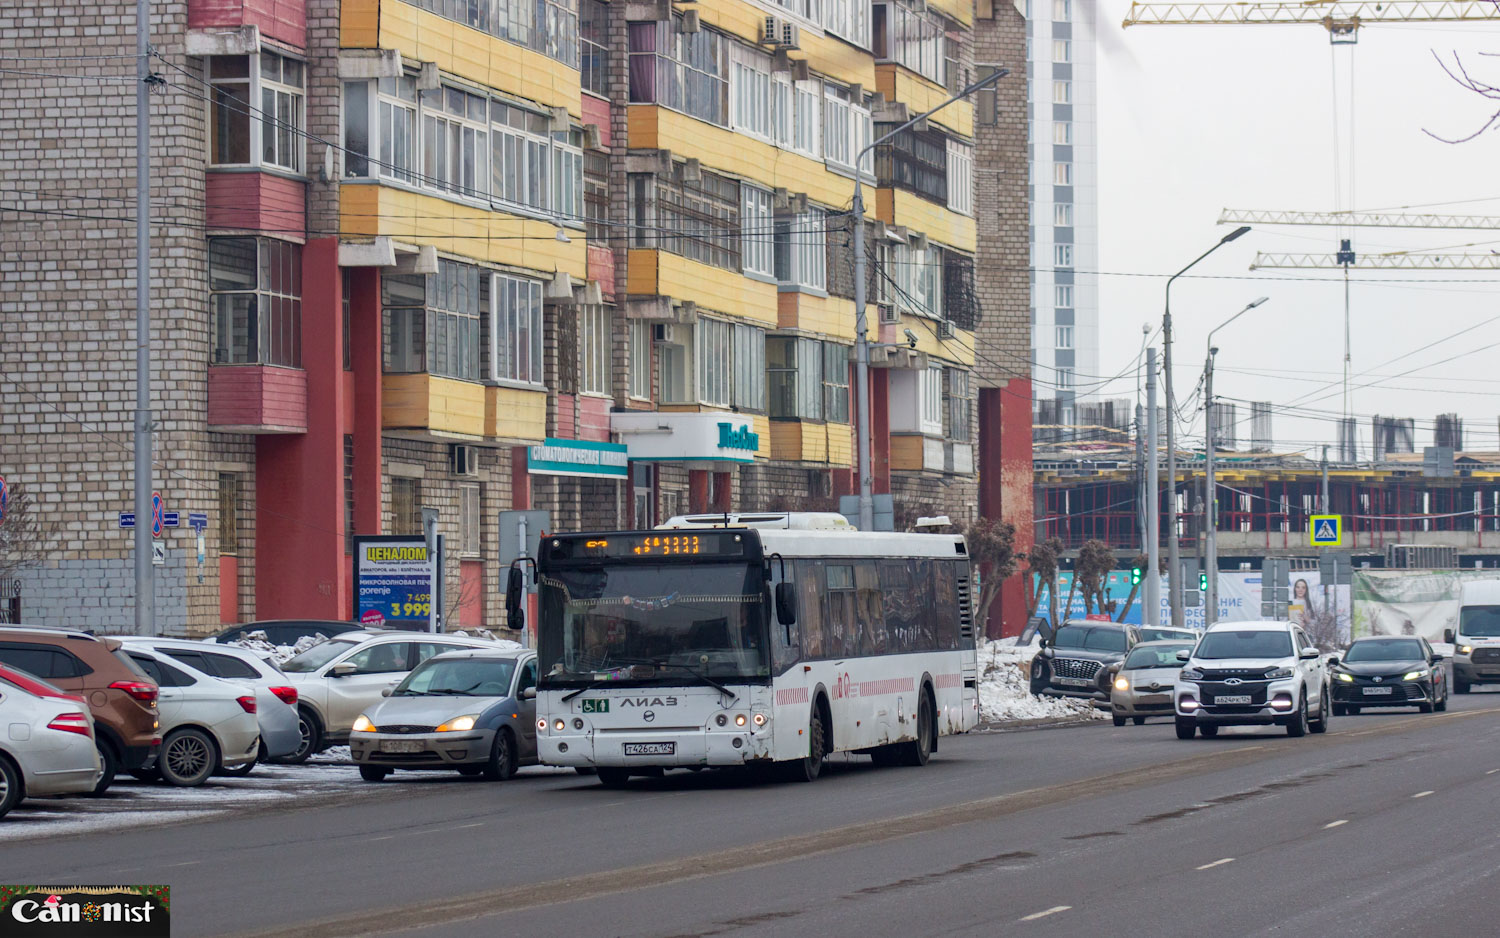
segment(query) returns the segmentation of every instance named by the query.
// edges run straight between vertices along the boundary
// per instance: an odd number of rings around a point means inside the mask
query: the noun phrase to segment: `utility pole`
[[[1145,493],[1146,487],[1145,444],[1146,427],[1144,410],[1138,399],[1135,409],[1134,431],[1135,435],[1135,455],[1134,459],[1137,496],[1137,512],[1143,553],[1148,537],[1148,514],[1145,507],[1146,503]]]
[[[150,111],[151,70],[149,57],[150,0],[136,0],[137,69],[136,110],[136,384],[134,454],[134,499],[135,633],[143,635],[156,635],[153,556],[152,468],[153,434],[150,389]]]
[[[1329,447],[1323,444],[1322,449],[1321,476],[1321,513],[1326,514],[1330,513],[1329,486],[1328,452]]]
[[[851,212],[853,220],[852,245],[853,254],[855,322],[857,455],[859,465],[858,528],[863,531],[873,530],[873,487],[871,426],[868,378],[869,360],[866,307],[866,260],[864,242],[864,204],[859,166],[865,154],[947,106],[996,83],[1010,73],[1008,68],[1001,68],[973,83],[929,110],[912,118],[889,132],[871,141],[854,156],[855,182]]]
[[[1217,447],[1216,434],[1216,419],[1213,392],[1213,371],[1214,359],[1217,349],[1211,346],[1205,365],[1205,388],[1206,464],[1204,522],[1205,566],[1207,589],[1204,598],[1205,627],[1211,626],[1217,620],[1217,509],[1215,464]]]
[[[1146,553],[1148,557],[1143,604],[1143,624],[1160,625],[1160,578],[1159,545],[1160,515],[1158,502],[1159,484],[1159,465],[1156,393],[1157,389],[1156,368],[1156,348],[1147,348],[1146,397],[1146,453],[1147,471],[1146,494]]]

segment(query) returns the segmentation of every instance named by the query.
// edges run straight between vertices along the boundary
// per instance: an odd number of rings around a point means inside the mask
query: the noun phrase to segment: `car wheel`
[[[625,786],[629,780],[630,774],[626,769],[614,767],[598,767],[597,774],[600,782],[604,787],[617,789]]]
[[[1040,696],[1047,685],[1045,663],[1039,659],[1034,659],[1031,668],[1031,674],[1029,688],[1030,693],[1034,696]]]
[[[1137,716],[1133,718],[1134,724],[1138,726],[1145,724],[1147,718],[1143,716]]]
[[[1453,692],[1460,694],[1470,694],[1471,683],[1455,676],[1453,683]]]
[[[1193,739],[1197,729],[1196,722],[1190,719],[1185,720],[1178,717],[1175,722],[1176,732],[1177,738],[1181,740],[1188,740]]]
[[[0,817],[4,816],[21,801],[24,794],[24,781],[19,769],[8,757],[0,756]]]
[[[826,753],[825,746],[826,735],[819,704],[815,703],[811,712],[808,731],[809,753],[806,757],[786,763],[786,770],[791,781],[811,782],[816,780],[821,773]]]
[[[1309,724],[1307,702],[1304,694],[1301,698],[1296,711],[1286,726],[1288,736],[1296,738],[1304,736],[1309,731]]]
[[[1434,710],[1434,704],[1430,700],[1421,702],[1417,705],[1419,712],[1425,714],[1432,713]]]
[[[1448,707],[1448,695],[1445,688],[1445,691],[1442,697],[1435,705],[1435,710],[1439,712],[1445,712]]]
[[[164,780],[177,787],[194,787],[204,784],[219,766],[219,756],[216,745],[208,734],[195,728],[189,727],[173,731],[163,741],[159,767]]]
[[[1348,711],[1348,706],[1341,704],[1333,704],[1333,708],[1332,711],[1334,715],[1340,716],[1347,715]]]
[[[472,777],[481,775],[483,772],[483,767],[479,766],[461,766],[456,770],[460,775]]]
[[[1198,727],[1200,734],[1206,738],[1213,738],[1218,735],[1220,727],[1216,725],[1209,724],[1205,724]]]
[[[144,783],[154,783],[162,781],[161,773],[155,767],[148,769],[143,768],[129,770],[128,774],[137,780]]]
[[[587,776],[591,776],[597,774],[597,770],[593,767],[579,766],[575,768],[575,772],[580,775]]]
[[[1319,718],[1314,722],[1310,722],[1309,727],[1312,732],[1320,734],[1327,731],[1331,714],[1331,706],[1328,687],[1324,687],[1320,700]]]
[[[1359,715],[1361,712],[1361,707],[1357,705],[1349,705],[1347,709],[1350,715]]]
[[[314,754],[321,750],[323,732],[319,719],[309,709],[298,707],[298,726],[301,738],[297,749],[292,753],[276,760],[285,764],[303,764]]]
[[[484,779],[491,781],[500,781],[510,779],[517,773],[517,763],[514,740],[507,730],[499,729],[495,734],[489,759],[483,770]]]
[[[244,764],[233,768],[221,768],[217,774],[226,777],[243,777],[248,776],[258,763],[258,760],[252,760]]]
[[[382,766],[362,765],[358,767],[360,776],[365,782],[381,782],[391,773],[391,769]]]
[[[1112,717],[1114,727],[1124,727],[1127,723],[1127,717],[1123,715],[1115,714]]]
[[[104,795],[111,785],[118,771],[119,761],[111,744],[96,739],[96,746],[101,762],[101,775],[94,789],[88,793],[91,797],[98,797]]]
[[[933,738],[935,723],[935,709],[929,697],[924,690],[919,706],[917,726],[917,740],[900,744],[897,750],[899,764],[906,766],[919,767],[928,763],[933,747]]]

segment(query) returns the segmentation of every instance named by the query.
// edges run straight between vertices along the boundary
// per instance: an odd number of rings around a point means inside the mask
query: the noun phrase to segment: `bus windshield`
[[[715,680],[763,680],[771,674],[761,566],[742,563],[667,565],[627,563],[577,569],[555,569],[540,576],[539,682],[540,686],[575,686],[605,681],[693,684],[697,675]]]

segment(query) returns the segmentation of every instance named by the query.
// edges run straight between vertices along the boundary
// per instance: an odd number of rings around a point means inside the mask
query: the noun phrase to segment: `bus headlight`
[[[757,713],[751,718],[755,726],[760,727],[765,725],[767,720],[766,716],[761,713]]]
[[[735,716],[735,725],[742,727],[746,724],[747,720],[744,714],[739,714]]]
[[[573,721],[573,726],[575,730],[582,731],[584,728],[584,722],[579,718],[575,718]]]
[[[538,729],[541,731],[545,731],[547,727],[547,721],[544,719],[539,719],[537,722]]]
[[[563,731],[566,727],[566,723],[562,718],[558,718],[554,724],[554,729],[557,731]]]
[[[715,721],[718,726],[723,727],[727,724],[728,719],[726,714],[721,713],[716,716]]]

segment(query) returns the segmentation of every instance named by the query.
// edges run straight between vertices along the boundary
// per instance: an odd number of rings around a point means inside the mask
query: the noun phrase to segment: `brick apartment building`
[[[1004,515],[1029,531],[1031,469],[1023,17],[1008,3],[968,0],[164,0],[153,4],[153,405],[157,418],[155,480],[169,510],[208,516],[202,551],[190,528],[168,529],[156,590],[161,630],[196,635],[225,622],[281,617],[349,618],[354,535],[419,532],[422,507],[437,507],[447,542],[450,625],[503,625],[498,511],[547,508],[557,529],[647,526],[686,511],[828,508],[854,490],[852,199],[855,174],[866,182],[875,486],[908,512]],[[19,575],[23,619],[127,630],[132,626],[132,537],[116,520],[132,506],[134,4],[104,2],[83,10],[38,7],[0,13],[0,153],[0,474],[62,526],[54,560]],[[957,103],[853,165],[866,143],[1000,63],[1018,74],[975,102]]]

